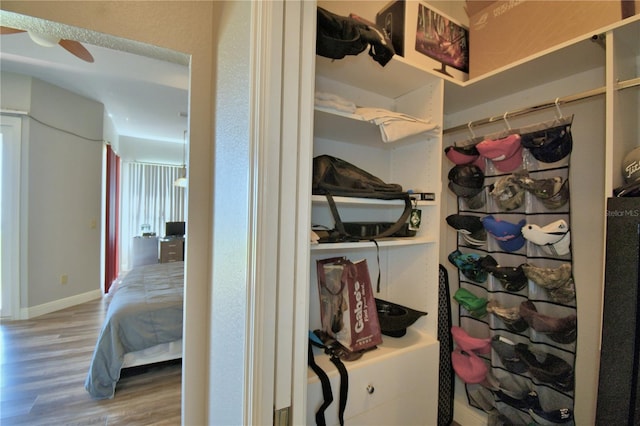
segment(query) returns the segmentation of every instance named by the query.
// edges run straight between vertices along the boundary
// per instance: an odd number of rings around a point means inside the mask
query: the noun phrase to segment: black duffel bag
[[[325,195],[328,201],[331,212],[335,221],[335,226],[337,231],[343,239],[360,240],[369,240],[393,236],[403,233],[406,228],[406,223],[411,214],[412,206],[409,194],[403,190],[401,185],[390,183],[386,183],[379,178],[364,170],[344,160],[327,155],[314,157],[313,165],[312,194],[317,195]],[[341,219],[336,205],[333,196],[340,196],[404,201],[404,209],[398,220],[394,223],[384,227],[383,231],[374,235],[350,234],[346,229]]]

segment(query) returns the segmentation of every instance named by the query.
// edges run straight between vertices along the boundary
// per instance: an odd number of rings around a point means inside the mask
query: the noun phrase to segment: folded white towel
[[[364,120],[371,122],[379,126],[383,142],[387,143],[394,142],[406,137],[427,132],[434,132],[440,130],[436,124],[402,113],[394,112],[379,108],[357,108],[355,114],[362,116]]]
[[[340,96],[332,93],[316,91],[315,96],[315,105],[318,106],[337,110],[350,113],[354,113],[356,109],[355,103]]]
[[[315,99],[320,100],[328,100],[346,104],[351,104],[352,102],[351,101],[336,94],[331,93],[327,92],[316,91],[315,94]]]
[[[391,120],[383,123],[379,125],[383,142],[388,143],[397,141],[406,137],[437,130],[438,126],[429,123],[397,120]]]
[[[338,111],[340,111],[352,114],[356,112],[356,106],[352,103],[351,105],[339,102],[331,101],[333,100],[315,99],[315,107],[321,107]]]

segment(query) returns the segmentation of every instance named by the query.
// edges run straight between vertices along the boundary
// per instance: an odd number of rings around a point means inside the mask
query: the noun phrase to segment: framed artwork
[[[469,34],[468,29],[457,24],[447,17],[429,8],[420,2],[418,9],[417,26],[415,40],[415,50],[420,53],[429,57],[441,64],[441,68],[435,70],[450,76],[445,67],[449,66],[465,73],[469,73]]]

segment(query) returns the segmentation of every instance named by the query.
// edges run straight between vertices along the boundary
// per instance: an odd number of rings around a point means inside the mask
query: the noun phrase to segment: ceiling
[[[40,20],[35,20],[45,23],[45,31],[62,32],[61,37],[82,41],[94,58],[94,63],[82,61],[58,45],[51,47],[44,47],[33,42],[27,33],[7,34],[0,36],[0,70],[34,77],[101,103],[112,120],[118,135],[167,142],[183,143],[188,124],[188,108],[189,72],[187,55],[135,42],[118,39],[103,34],[89,33],[85,30],[74,29],[81,32],[68,37],[69,27]],[[2,25],[22,29],[30,29],[35,18],[17,16],[30,21],[26,23],[2,11]],[[142,54],[128,53],[132,51]]]

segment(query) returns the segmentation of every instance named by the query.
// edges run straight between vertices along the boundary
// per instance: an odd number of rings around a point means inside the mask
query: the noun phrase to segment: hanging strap
[[[333,395],[330,382],[326,373],[315,362],[312,346],[317,346],[323,348],[326,354],[330,355],[330,360],[336,367],[340,375],[339,421],[341,426],[344,426],[344,412],[346,408],[348,393],[348,373],[338,353],[331,347],[324,344],[311,330],[309,333],[308,358],[308,364],[320,379],[322,387],[324,401],[315,414],[316,422],[317,426],[326,426],[326,422],[324,412],[333,401]]]
[[[377,264],[378,268],[378,272],[376,290],[377,293],[380,293],[381,289],[381,279],[380,258],[380,248],[377,241],[374,239],[370,240],[375,244],[376,248]]]
[[[346,368],[341,360],[338,356],[332,354],[330,357],[331,362],[335,365],[339,372],[341,377],[340,386],[339,414],[339,421],[341,426],[344,426],[344,412],[346,407],[348,392],[348,374]]]
[[[319,378],[321,382],[324,402],[317,411],[315,415],[316,425],[321,426],[326,426],[324,412],[329,405],[333,402],[333,396],[329,379],[325,372],[315,363],[311,341],[308,346],[308,364],[314,372]]]

